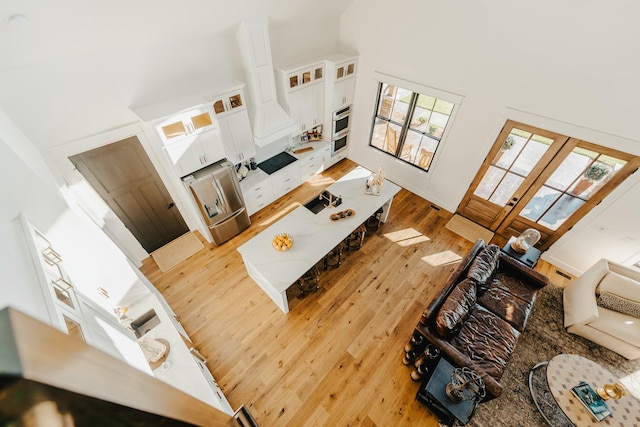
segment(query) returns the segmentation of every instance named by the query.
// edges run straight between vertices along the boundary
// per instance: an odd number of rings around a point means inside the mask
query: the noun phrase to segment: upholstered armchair
[[[568,332],[578,335],[607,348],[629,359],[635,359],[640,357],[640,271],[607,260],[601,259],[565,288],[563,296],[564,304],[564,325]]]

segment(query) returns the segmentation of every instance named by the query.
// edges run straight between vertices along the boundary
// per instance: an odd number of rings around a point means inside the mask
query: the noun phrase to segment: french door
[[[457,213],[489,229],[505,239],[518,235],[527,228],[536,228],[542,236],[537,248],[545,250],[626,178],[640,166],[640,158],[584,141],[508,120],[458,208]]]

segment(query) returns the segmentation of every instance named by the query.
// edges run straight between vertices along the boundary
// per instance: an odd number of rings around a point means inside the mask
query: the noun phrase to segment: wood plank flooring
[[[301,299],[292,291],[289,314],[285,316],[248,276],[237,248],[286,212],[305,202],[355,166],[350,160],[344,160],[251,217],[252,225],[237,237],[219,247],[206,243],[204,249],[168,272],[162,273],[151,258],[145,260],[142,271],[166,298],[196,346],[207,359],[209,368],[233,407],[247,406],[260,426],[438,426],[436,417],[414,398],[419,385],[409,378],[410,369],[402,364],[403,348],[427,303],[436,295],[446,278],[472,244],[443,227],[453,214],[433,206],[427,201],[403,189],[395,198],[387,223],[375,232],[368,232],[363,248],[346,252],[340,268],[321,272],[320,290]]]

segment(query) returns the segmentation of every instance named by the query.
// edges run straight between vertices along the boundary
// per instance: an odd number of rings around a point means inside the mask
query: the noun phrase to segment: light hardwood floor
[[[166,273],[162,273],[151,258],[145,260],[142,271],[167,299],[196,346],[207,359],[209,368],[233,407],[247,406],[261,427],[282,426],[438,426],[437,419],[414,398],[419,385],[409,378],[410,369],[402,364],[403,348],[427,303],[434,297],[460,258],[473,244],[444,228],[452,214],[405,190],[396,196],[387,222],[377,231],[368,233],[362,249],[347,252],[341,268],[322,272],[319,291],[304,298],[292,296],[289,315],[284,315],[248,276],[237,248],[286,212],[305,202],[356,165],[345,160],[252,216],[252,225],[237,237],[219,247],[205,243],[206,248]],[[538,270],[552,272],[553,267],[542,263]]]

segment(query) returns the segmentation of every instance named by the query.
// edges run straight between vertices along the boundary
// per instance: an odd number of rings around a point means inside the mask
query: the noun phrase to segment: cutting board
[[[294,151],[293,152],[294,154],[298,154],[306,152],[311,151],[315,148],[312,147],[304,147],[306,148],[301,148]]]

